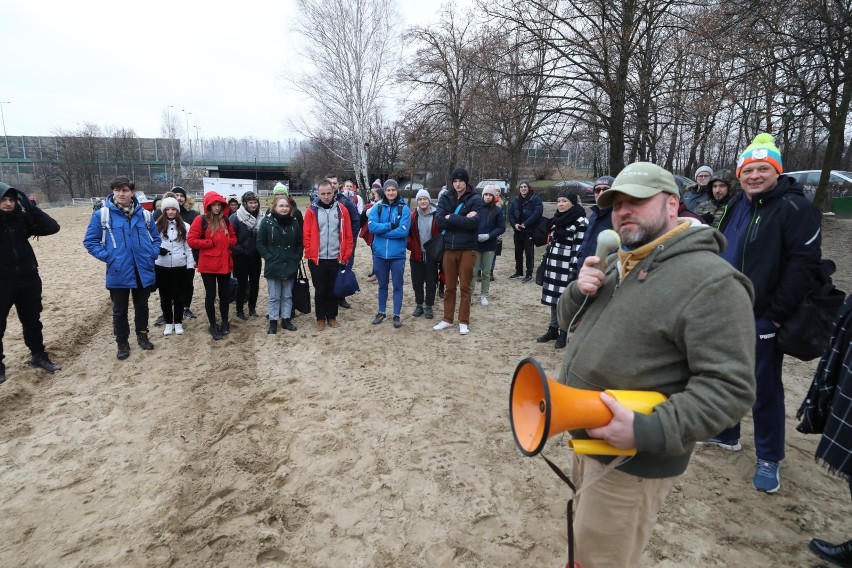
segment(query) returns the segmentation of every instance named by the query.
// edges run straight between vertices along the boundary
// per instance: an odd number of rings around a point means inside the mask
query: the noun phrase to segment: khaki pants
[[[607,473],[586,489],[582,489],[583,480],[593,478],[606,466],[591,457],[574,454],[572,478],[582,492],[575,500],[574,531],[576,547],[575,560],[584,568],[635,568],[641,565],[641,558],[656,523],[659,509],[672,489],[678,477],[655,479],[638,477],[615,469]]]
[[[442,263],[445,279],[444,313],[443,320],[449,323],[453,323],[457,288],[461,289],[458,317],[459,322],[469,325],[470,319],[471,286],[473,275],[473,268],[476,258],[476,252],[472,250],[444,250]]]

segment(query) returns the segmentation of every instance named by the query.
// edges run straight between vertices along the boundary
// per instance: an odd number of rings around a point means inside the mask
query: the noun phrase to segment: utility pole
[[[6,132],[5,117],[2,109],[2,105],[7,104],[12,104],[8,101],[0,101],[0,118],[2,118],[3,131],[5,144],[6,149],[7,159],[10,159],[10,152],[7,133]]]

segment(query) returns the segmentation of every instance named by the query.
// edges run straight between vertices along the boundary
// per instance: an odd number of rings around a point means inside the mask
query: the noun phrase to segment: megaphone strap
[[[573,503],[575,498],[584,490],[585,490],[626,460],[627,456],[618,456],[610,462],[594,476],[587,479],[583,479],[579,491],[569,477],[557,466],[546,457],[542,452],[540,455],[548,465],[561,480],[567,484],[572,491],[572,496],[568,499],[566,509],[567,531],[568,555],[568,562],[566,566],[571,567],[575,567],[574,558],[574,550],[575,546],[573,528]]]

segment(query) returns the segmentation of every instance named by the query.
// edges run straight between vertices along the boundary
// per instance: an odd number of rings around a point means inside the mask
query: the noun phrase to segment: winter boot
[[[148,340],[148,331],[137,332],[137,342],[140,348],[144,350],[154,350],[154,345]]]
[[[559,336],[555,344],[555,349],[561,349],[566,347],[567,343],[567,332],[560,330],[559,332]]]
[[[259,317],[257,313],[255,308],[249,308],[249,316],[252,317]]]
[[[126,360],[130,355],[130,346],[128,340],[122,341],[117,341],[117,359],[122,360]]]
[[[283,329],[293,332],[293,331],[297,331],[297,327],[293,324],[289,318],[284,318],[286,319],[282,319],[281,325]]]
[[[423,305],[421,304],[417,304],[415,309],[413,313],[413,317],[419,317],[423,316],[424,312]]]
[[[29,363],[31,366],[40,368],[48,372],[53,373],[56,371],[61,370],[61,366],[54,363],[50,360],[47,353],[43,351],[43,352],[33,355]]]
[[[242,321],[246,321],[248,319],[247,318],[242,308],[238,308],[236,311],[236,317]]]
[[[274,319],[270,319],[268,325],[267,334],[269,334],[273,335],[277,333],[277,326],[278,322]]]
[[[433,311],[433,307],[428,305],[426,305],[424,311],[424,318],[432,320],[434,316]]]
[[[221,340],[223,337],[220,332],[218,326],[214,323],[209,326],[209,331],[213,340]]]
[[[5,366],[1,361],[0,363],[0,384],[4,383],[6,381]]]
[[[226,320],[222,320],[222,321],[219,327],[220,334],[223,336],[229,335],[230,331],[230,329],[229,322]]]
[[[549,327],[546,333],[535,340],[539,343],[545,343],[558,338],[559,336],[559,332],[558,328],[554,327]]]

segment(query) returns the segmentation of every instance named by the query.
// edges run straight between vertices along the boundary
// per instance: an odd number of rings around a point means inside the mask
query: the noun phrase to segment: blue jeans
[[[783,354],[776,346],[776,327],[772,322],[758,317],[756,321],[756,363],[755,368],[756,390],[756,400],[752,408],[756,456],[762,461],[779,462],[785,458],[785,414],[784,391],[782,379],[782,366]],[[740,423],[715,436],[726,441],[740,440]]]
[[[378,313],[386,313],[386,306],[388,294],[389,281],[392,277],[393,287],[393,315],[398,317],[401,313],[403,298],[403,278],[405,263],[405,258],[389,259],[384,259],[374,255],[373,261],[378,281]]]
[[[267,278],[268,298],[268,320],[289,319],[292,317],[292,310],[293,304],[292,299],[292,294],[294,279],[287,279]]]

